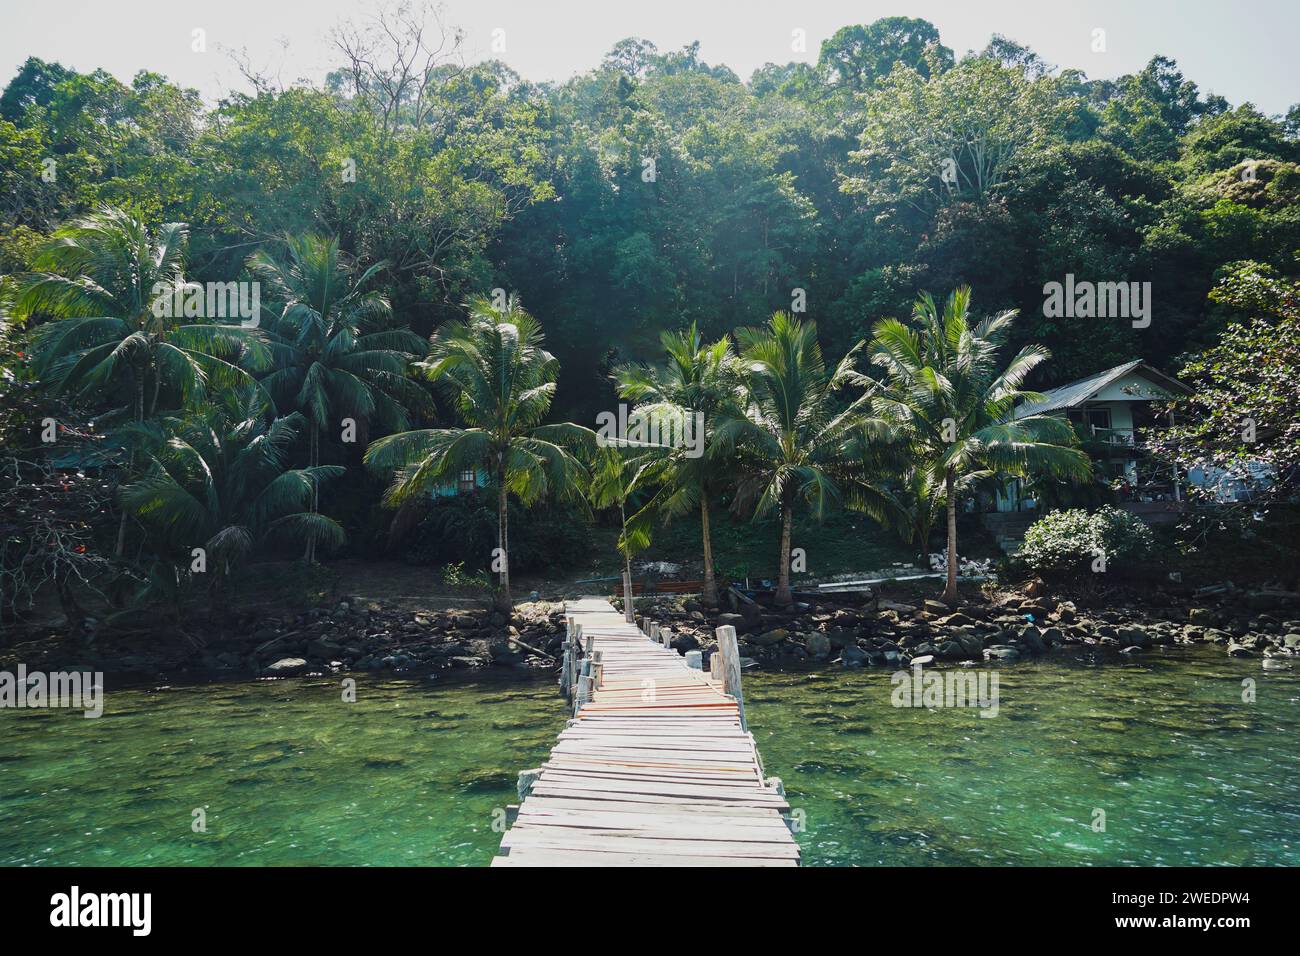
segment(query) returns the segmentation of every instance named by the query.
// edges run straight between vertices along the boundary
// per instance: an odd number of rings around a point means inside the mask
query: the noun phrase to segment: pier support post
[[[690,650],[685,653],[685,663],[688,668],[703,671],[702,652],[698,650]]]
[[[591,701],[593,690],[593,677],[589,674],[585,673],[579,677],[578,683],[577,704],[575,711]]]
[[[741,668],[735,626],[725,625],[717,628],[715,632],[718,640],[718,652],[721,656],[721,668],[724,692],[736,700],[742,729],[747,730],[747,725],[741,685]]]
[[[542,770],[538,768],[521,771],[518,775],[517,786],[518,797],[521,802],[527,797],[537,779],[541,776]]]
[[[566,700],[572,701],[578,666],[579,651],[582,639],[582,625],[569,615],[560,679],[562,694]]]

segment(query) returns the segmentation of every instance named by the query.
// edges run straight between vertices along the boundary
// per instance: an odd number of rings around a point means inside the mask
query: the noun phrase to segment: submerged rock
[[[861,667],[867,660],[867,656],[865,652],[855,646],[852,646],[843,648],[839,661],[843,667]]]

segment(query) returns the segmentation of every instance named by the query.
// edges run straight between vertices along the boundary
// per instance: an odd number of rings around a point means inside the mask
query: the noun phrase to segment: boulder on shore
[[[280,659],[269,665],[264,669],[265,673],[271,676],[282,677],[295,676],[305,671],[309,663],[303,658],[290,657]]]
[[[821,660],[825,659],[829,656],[831,649],[831,641],[826,635],[818,632],[809,635],[807,642],[807,650],[809,655],[815,659]]]

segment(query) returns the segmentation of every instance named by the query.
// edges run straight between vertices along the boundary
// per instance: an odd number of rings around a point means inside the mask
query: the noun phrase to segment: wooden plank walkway
[[[600,680],[578,710],[525,794],[492,866],[798,866],[799,850],[784,817],[790,810],[779,785],[765,781],[753,737],[744,728],[740,704],[702,671],[690,668],[681,655],[651,640],[602,598],[584,598],[566,604],[566,611],[593,652]]]

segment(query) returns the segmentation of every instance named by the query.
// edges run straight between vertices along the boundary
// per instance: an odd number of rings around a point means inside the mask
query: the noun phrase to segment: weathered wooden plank
[[[578,810],[531,811],[519,815],[515,824],[536,826],[547,825],[616,830],[633,830],[648,834],[650,830],[711,836],[717,839],[776,839],[785,843],[789,832],[783,821],[761,818],[720,816],[714,820],[699,817],[683,819],[682,815],[670,814],[604,812],[588,809]]]
[[[630,813],[655,816],[670,815],[683,816],[694,819],[700,817],[723,816],[733,820],[754,819],[777,822],[785,826],[780,813],[771,808],[747,807],[734,804],[721,804],[678,802],[655,803],[624,801],[605,795],[595,798],[588,796],[569,797],[539,796],[534,794],[526,801],[530,812],[569,809],[605,813]]]
[[[587,849],[595,852],[650,853],[683,856],[755,857],[798,859],[798,848],[791,844],[654,838],[631,834],[626,831],[610,831],[590,835],[573,828],[536,828],[514,826],[503,836],[502,847],[526,846],[565,849]]]
[[[557,850],[545,848],[520,848],[512,849],[509,855],[494,858],[491,865],[506,867],[605,866],[610,867],[765,867],[797,866],[799,861],[765,858],[733,858],[674,856],[639,853],[603,853],[600,860],[593,859],[593,854],[585,850]]]

